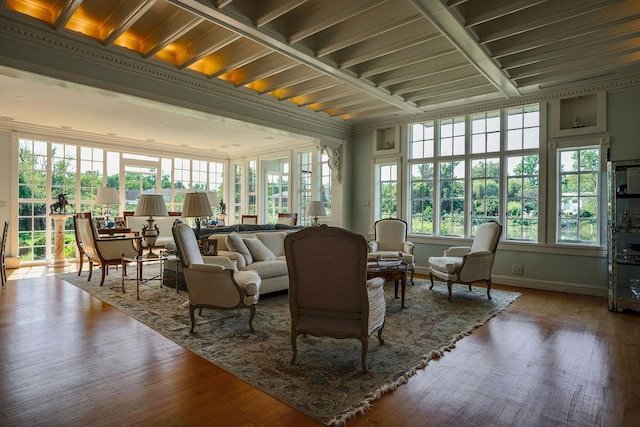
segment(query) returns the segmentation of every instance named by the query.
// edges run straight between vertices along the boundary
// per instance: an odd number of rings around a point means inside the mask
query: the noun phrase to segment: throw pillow
[[[251,253],[245,244],[241,236],[237,233],[233,232],[228,235],[225,240],[226,245],[229,250],[242,254],[246,261],[247,265],[252,264],[253,260]]]
[[[257,238],[247,238],[243,239],[245,244],[251,253],[254,261],[267,261],[277,259],[274,253],[261,241]]]

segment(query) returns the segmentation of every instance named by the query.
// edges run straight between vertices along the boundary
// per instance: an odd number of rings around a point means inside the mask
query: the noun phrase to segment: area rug
[[[367,359],[369,372],[363,374],[360,362],[361,346],[358,340],[308,337],[298,337],[298,357],[296,366],[291,365],[290,318],[287,294],[261,297],[254,322],[255,333],[250,333],[248,326],[249,310],[204,310],[202,317],[198,317],[195,333],[191,335],[188,309],[182,304],[189,298],[185,292],[176,293],[175,289],[160,286],[157,280],[140,286],[140,300],[136,300],[135,284],[127,283],[126,294],[121,291],[120,273],[114,271],[106,280],[103,287],[99,286],[100,274],[94,274],[91,281],[87,281],[86,272],[79,278],[74,272],[58,276],[129,315],[182,346],[291,406],[328,425],[342,425],[347,419],[367,410],[375,399],[405,383],[416,371],[454,347],[454,343],[503,310],[519,297],[520,293],[492,290],[492,300],[487,300],[485,288],[475,287],[470,293],[467,286],[454,285],[453,301],[447,302],[447,285],[438,282],[432,291],[428,289],[428,281],[416,279],[414,285],[407,284],[405,308],[400,309],[400,300],[393,297],[393,283],[386,283],[387,305],[386,322],[383,334],[385,345],[379,345],[375,334],[371,337]]]

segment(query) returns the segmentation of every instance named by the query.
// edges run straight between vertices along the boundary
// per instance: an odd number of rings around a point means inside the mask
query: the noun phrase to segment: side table
[[[399,282],[401,282],[401,308],[405,308],[406,275],[408,267],[408,265],[403,262],[398,265],[385,267],[379,265],[377,261],[367,261],[367,280],[376,277],[383,278],[384,282],[393,281],[395,285],[395,298],[398,299],[398,290]]]
[[[136,267],[136,296],[138,300],[140,299],[139,294],[139,289],[140,285],[153,280],[160,280],[160,287],[163,287],[163,282],[164,262],[170,257],[162,255],[156,258],[147,258],[143,256],[129,257],[122,257],[122,272],[121,281],[123,294],[125,291],[125,280],[135,280],[133,279],[125,279],[127,266],[131,264],[135,263]],[[159,274],[153,276],[148,278],[143,278],[143,265],[151,263],[159,264],[160,270]]]

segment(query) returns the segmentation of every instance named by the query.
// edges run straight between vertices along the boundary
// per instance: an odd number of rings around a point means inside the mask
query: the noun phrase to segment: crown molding
[[[226,161],[230,158],[226,153],[213,151],[199,150],[193,148],[178,146],[172,146],[155,142],[77,131],[70,129],[63,129],[37,125],[29,123],[17,122],[0,117],[0,131],[6,131],[17,134],[23,138],[41,139],[53,142],[71,143],[86,146],[93,146],[109,150],[125,151],[135,154],[142,154],[147,155],[151,152],[172,157],[178,152],[182,155],[190,155],[200,159],[205,158],[212,161]]]
[[[398,125],[405,125],[418,122],[446,118],[459,115],[473,114],[493,109],[501,109],[515,107],[533,103],[549,102],[558,98],[574,97],[601,91],[613,91],[622,90],[636,86],[640,86],[640,73],[622,76],[575,86],[542,90],[533,94],[525,95],[520,97],[475,103],[460,107],[452,107],[417,115],[408,115],[385,120],[361,122],[354,127],[354,133],[368,132],[380,128],[392,127]]]
[[[106,47],[98,42],[69,32],[58,33],[36,21],[36,25],[24,23],[4,15],[0,15],[0,64],[108,90],[129,94],[208,113],[303,134],[319,137],[326,135],[339,138],[352,132],[352,124],[303,107],[285,103],[269,96],[255,94],[248,89],[234,86],[220,79],[211,79],[190,70],[180,70],[166,63],[152,58],[147,60],[115,45]],[[143,79],[145,84],[136,86],[125,80],[109,80],[107,69],[129,74],[133,81]],[[63,60],[61,55],[71,57],[86,66],[74,68]],[[53,53],[45,58],[37,54],[39,48]],[[161,84],[164,92],[151,90]],[[19,44],[34,46],[38,49],[26,49]],[[221,109],[231,105],[236,108]]]

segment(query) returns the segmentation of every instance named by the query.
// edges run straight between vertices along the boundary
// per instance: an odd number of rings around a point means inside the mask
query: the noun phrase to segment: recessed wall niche
[[[553,101],[552,120],[552,131],[554,137],[559,137],[595,133],[606,132],[606,92],[598,92],[584,95],[562,98]]]
[[[393,127],[381,128],[374,130],[373,141],[373,150],[374,154],[378,154],[397,153],[399,150],[400,139],[399,130],[399,126],[391,126]]]

